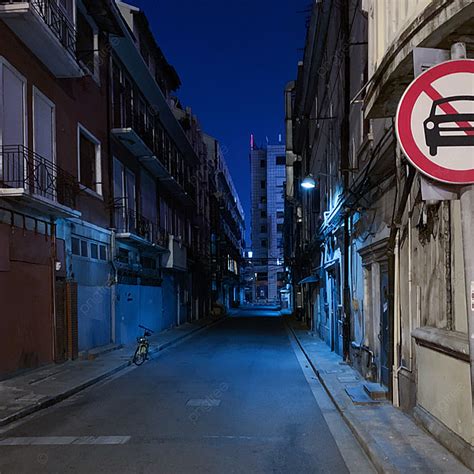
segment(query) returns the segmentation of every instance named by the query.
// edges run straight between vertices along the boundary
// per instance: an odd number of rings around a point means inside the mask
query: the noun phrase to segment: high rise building
[[[255,295],[257,301],[278,302],[280,298],[279,290],[284,286],[285,282],[283,259],[284,186],[285,178],[285,146],[281,143],[272,145],[268,144],[264,147],[255,146],[252,138],[250,157],[251,173],[251,198],[252,202],[251,233],[254,269]]]

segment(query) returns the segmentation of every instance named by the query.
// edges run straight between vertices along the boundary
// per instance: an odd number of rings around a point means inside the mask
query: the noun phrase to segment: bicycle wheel
[[[133,359],[133,363],[138,366],[142,365],[146,358],[146,351],[143,351],[141,345],[139,345],[136,350]]]

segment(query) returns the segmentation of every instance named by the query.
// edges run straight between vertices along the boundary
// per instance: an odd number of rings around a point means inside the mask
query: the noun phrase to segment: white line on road
[[[40,445],[118,445],[127,443],[131,437],[129,436],[49,436],[45,437],[12,437],[0,440],[0,446],[17,446]]]
[[[202,438],[209,439],[213,439],[236,440],[244,440],[248,441],[267,442],[274,442],[291,441],[281,437],[257,436],[233,435],[206,435]]]

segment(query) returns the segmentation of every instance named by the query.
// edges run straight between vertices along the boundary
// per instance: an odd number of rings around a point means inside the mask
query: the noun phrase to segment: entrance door
[[[389,337],[389,282],[388,265],[383,263],[380,267],[380,330],[379,337],[381,345],[381,383],[387,387],[389,383],[390,370],[389,367],[390,362],[389,353],[390,344]]]
[[[51,199],[56,199],[56,190],[55,183],[56,179],[54,166],[55,158],[55,111],[54,104],[39,91],[35,87],[33,90],[33,102],[34,120],[33,124],[34,130],[34,148],[35,156],[32,161],[34,190],[35,193]]]

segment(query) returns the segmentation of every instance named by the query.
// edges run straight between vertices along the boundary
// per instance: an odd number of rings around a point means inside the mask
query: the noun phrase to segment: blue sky
[[[273,142],[277,141],[279,133],[284,133],[284,109],[283,92],[286,83],[296,76],[297,61],[301,58],[305,35],[305,21],[307,14],[301,12],[310,4],[309,0],[244,0],[229,2],[214,0],[131,0],[130,3],[144,10],[159,44],[168,60],[176,69],[183,83],[178,95],[184,104],[191,107],[200,120],[203,130],[217,138],[226,152],[226,158],[246,213],[247,235],[250,223],[250,195],[249,152],[250,133],[254,133],[257,143],[264,143],[267,137]]]

